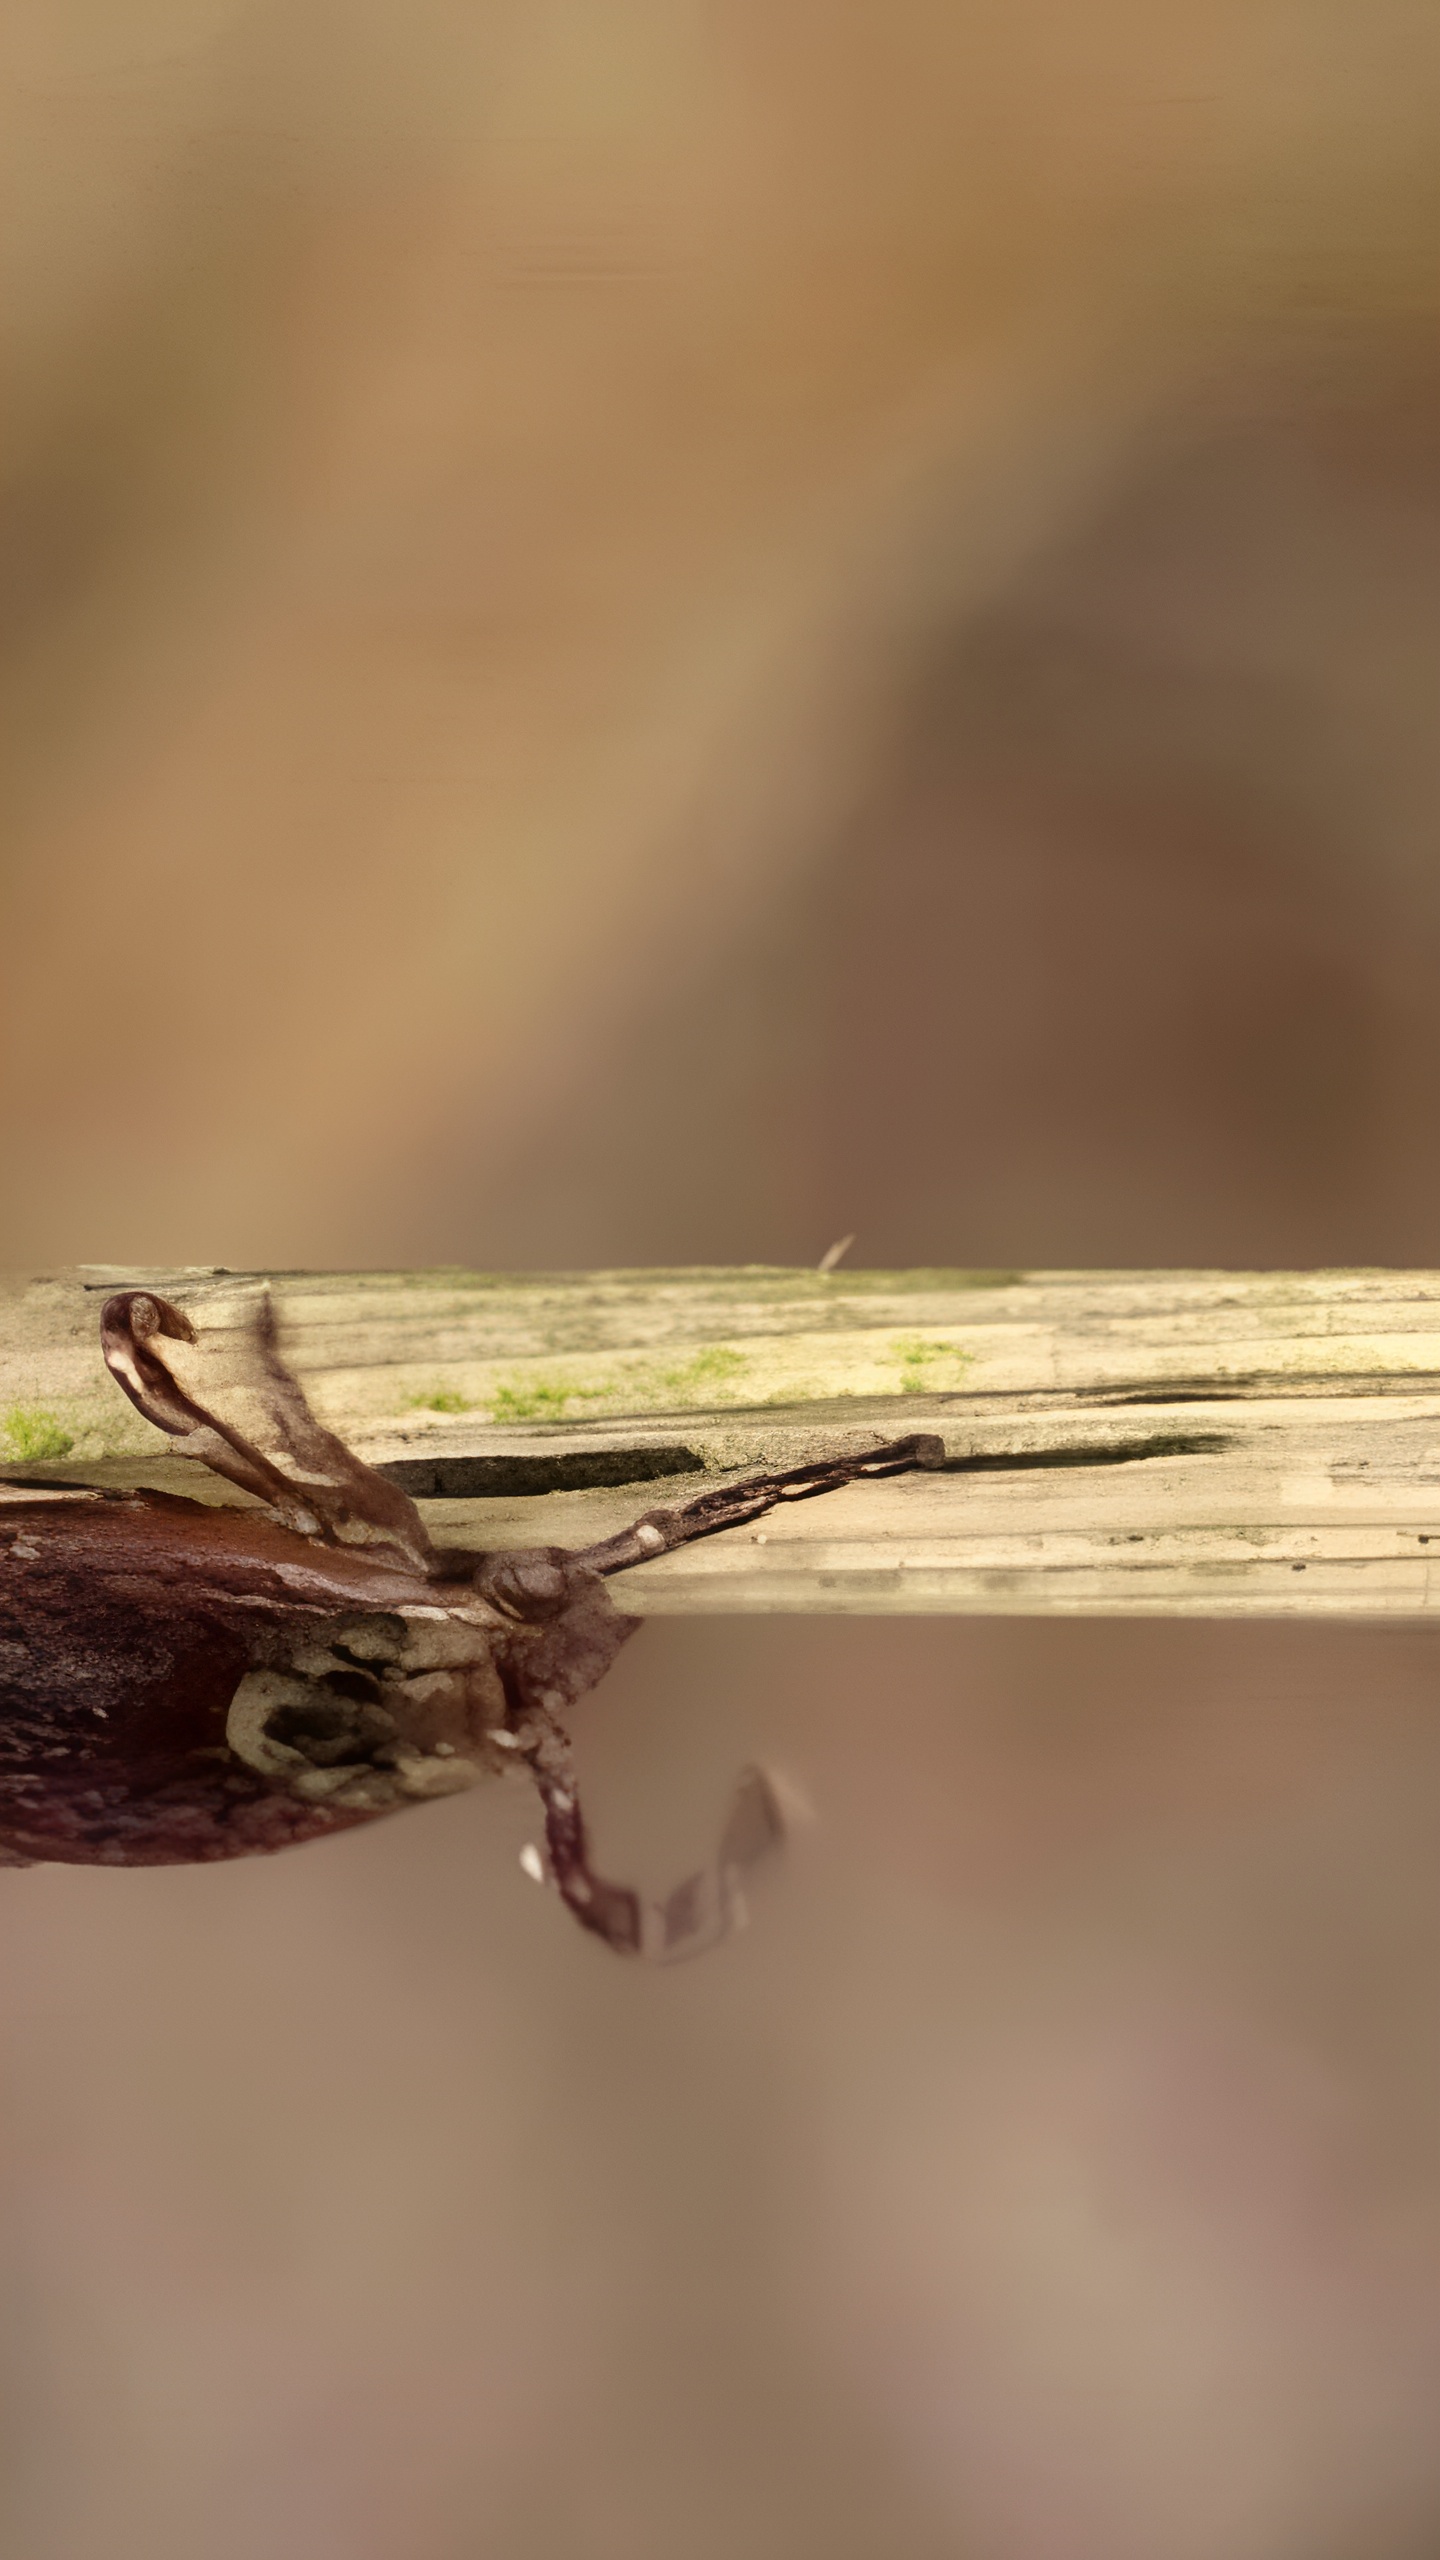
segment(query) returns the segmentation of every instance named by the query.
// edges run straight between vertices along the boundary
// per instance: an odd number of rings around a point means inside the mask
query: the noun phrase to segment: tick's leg
[[[614,1950],[662,1962],[682,1960],[713,1947],[745,1921],[744,1879],[784,1841],[784,1821],[774,1788],[761,1770],[751,1767],[741,1774],[713,1865],[685,1879],[663,1901],[647,1905],[636,1891],[601,1878],[591,1863],[587,1831],[576,1788],[568,1738],[550,1714],[531,1712],[515,1736],[535,1779],[545,1813],[546,1853],[545,1863],[525,1861],[530,1872],[549,1877],[576,1918]]]
[[[195,1328],[184,1311],[153,1292],[129,1289],[109,1298],[101,1313],[101,1348],[112,1377],[144,1417],[175,1440],[178,1453],[195,1459],[268,1503],[287,1526],[320,1542],[389,1551],[426,1579],[438,1566],[420,1515],[406,1494],[365,1464],[312,1414],[302,1389],[280,1355],[273,1306],[266,1291],[249,1306],[248,1323],[230,1337],[228,1358],[211,1381],[200,1375],[206,1402],[175,1373],[176,1347],[199,1349]],[[247,1428],[214,1407],[217,1392],[236,1399],[248,1416]]]
[[[822,1495],[857,1480],[937,1468],[944,1463],[944,1444],[937,1434],[918,1434],[857,1454],[826,1459],[785,1471],[761,1473],[702,1494],[683,1505],[652,1510],[629,1528],[580,1552],[574,1560],[607,1577],[689,1542],[757,1519],[781,1503]]]
[[[536,1783],[545,1816],[546,1862],[526,1860],[527,1867],[544,1879],[546,1872],[575,1918],[618,1953],[643,1953],[644,1928],[641,1901],[634,1889],[613,1884],[599,1876],[590,1862],[587,1829],[579,1803],[568,1736],[549,1713],[531,1711],[516,1737]]]

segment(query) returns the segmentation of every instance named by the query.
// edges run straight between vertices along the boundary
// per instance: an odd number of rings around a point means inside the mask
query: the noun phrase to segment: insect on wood
[[[210,1861],[275,1851],[507,1773],[528,1772],[544,1809],[545,1859],[533,1858],[581,1924],[617,1951],[674,1960],[717,1942],[743,1915],[743,1879],[780,1844],[784,1822],[773,1783],[756,1767],[741,1774],[713,1863],[655,1904],[596,1871],[577,1791],[564,1715],[603,1675],[638,1624],[613,1606],[608,1578],[674,1548],[855,1480],[940,1465],[944,1445],[927,1433],[718,1486],[579,1551],[553,1545],[498,1552],[434,1545],[414,1502],[320,1423],[282,1356],[268,1293],[225,1356],[215,1359],[182,1309],[150,1290],[124,1289],[103,1305],[100,1344],[112,1379],[181,1455],[225,1478],[251,1500],[243,1509],[140,1488],[121,1491],[10,1482],[0,1503],[0,1861],[153,1865]]]

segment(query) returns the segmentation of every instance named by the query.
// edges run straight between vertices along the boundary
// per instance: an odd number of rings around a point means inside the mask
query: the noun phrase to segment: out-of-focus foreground
[[[867,1263],[1438,1263],[1440,378],[1434,359],[1440,45],[1406,4],[769,8],[215,7],[210,0],[20,0],[8,15],[1,1259],[352,1263],[808,1260],[852,1228]],[[705,1844],[737,1757],[780,1759],[823,1816],[733,1951],[653,1978],[588,1947],[518,1876],[524,1799],[459,1801],[248,1870],[0,1877],[3,2546],[28,2560],[729,2560],[1155,2560],[1407,2560],[1440,2537],[1439,1653],[1421,1632],[888,1624],[651,1627],[585,1714],[582,1741],[606,1862],[660,1883]]]

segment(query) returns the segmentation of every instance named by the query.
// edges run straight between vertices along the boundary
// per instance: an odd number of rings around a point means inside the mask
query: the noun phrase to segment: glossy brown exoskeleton
[[[938,1463],[942,1444],[922,1434],[863,1454],[725,1485],[580,1552],[551,1547],[492,1553],[434,1547],[414,1503],[319,1423],[279,1353],[268,1296],[201,1397],[176,1371],[188,1345],[206,1367],[187,1316],[154,1293],[130,1290],[107,1301],[100,1326],[106,1365],[132,1402],[187,1455],[231,1481],[264,1508],[203,1503],[158,1492],[0,1485],[0,1863],[181,1864],[269,1852],[519,1768],[532,1775],[544,1809],[548,1874],[577,1918],[617,1950],[673,1958],[714,1941],[741,1912],[740,1879],[781,1837],[780,1807],[761,1771],[743,1775],[714,1865],[654,1906],[594,1872],[574,1783],[563,1713],[601,1677],[638,1623],[614,1609],[605,1578],[679,1544],[853,1479]]]

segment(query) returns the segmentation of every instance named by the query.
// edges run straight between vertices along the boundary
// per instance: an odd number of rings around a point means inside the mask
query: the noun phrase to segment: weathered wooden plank
[[[588,1543],[658,1500],[683,1497],[710,1476],[854,1449],[920,1426],[944,1436],[946,1472],[858,1486],[657,1560],[622,1578],[615,1596],[642,1613],[795,1610],[1425,1615],[1440,1603],[1430,1557],[1440,1560],[1440,1275],[1427,1273],[849,1273],[770,1269],[526,1276],[269,1274],[288,1355],[322,1417],[417,1495],[436,1527],[479,1544]],[[160,1484],[222,1498],[123,1402],[100,1363],[95,1321],[110,1288],[148,1283],[181,1302],[219,1352],[262,1275],[104,1270],[11,1282],[0,1300],[0,1427],[9,1475]]]

